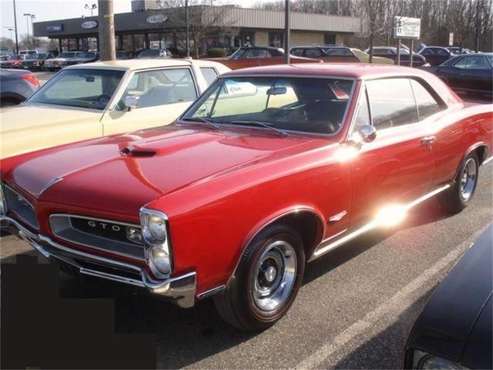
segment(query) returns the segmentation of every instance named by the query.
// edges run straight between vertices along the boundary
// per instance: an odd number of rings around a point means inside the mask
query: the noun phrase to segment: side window
[[[309,48],[311,49],[306,49],[305,54],[306,57],[311,58],[318,58],[322,57],[322,53],[320,49],[314,48]]]
[[[441,110],[442,109],[440,105],[430,93],[422,84],[415,80],[411,80],[411,83],[415,98],[418,112],[419,120],[422,120],[427,117]]]
[[[327,55],[334,56],[351,56],[352,54],[350,50],[342,48],[327,48],[326,51]]]
[[[301,56],[299,57],[303,56],[303,49],[297,48],[291,50],[291,54],[295,56]]]
[[[128,85],[123,96],[124,101],[128,97],[132,97],[136,102],[136,107],[141,108],[171,104],[192,101],[197,97],[195,85],[191,72],[188,68],[178,68],[174,69],[168,69],[144,71],[135,73]]]
[[[448,56],[449,54],[446,50],[442,49],[436,49],[435,52],[437,55],[444,56]]]
[[[422,52],[423,57],[424,56],[429,56],[433,54],[433,53],[432,49],[428,49],[430,48],[426,49]]]
[[[396,78],[392,79],[381,79],[367,82],[367,88],[370,104],[372,114],[373,124],[377,130],[414,123],[418,121],[416,105],[411,86],[410,80],[406,78]]]
[[[467,56],[465,57],[464,57],[458,62],[454,64],[454,67],[462,69],[488,69],[490,68],[488,62],[485,57],[479,56]]]
[[[201,67],[200,69],[202,73],[202,74],[206,81],[208,86],[217,79],[218,75],[218,74],[214,68],[210,67]]]

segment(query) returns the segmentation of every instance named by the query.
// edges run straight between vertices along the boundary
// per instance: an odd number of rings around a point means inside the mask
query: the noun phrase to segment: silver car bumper
[[[195,304],[196,286],[196,272],[191,272],[180,276],[167,279],[163,281],[153,281],[141,267],[97,256],[79,251],[60,244],[40,234],[35,234],[10,217],[4,216],[0,216],[0,224],[2,229],[7,229],[30,244],[34,249],[47,258],[54,258],[70,265],[78,269],[80,273],[144,288],[148,289],[151,292],[163,296],[172,300],[179,306],[185,308],[191,307]]]

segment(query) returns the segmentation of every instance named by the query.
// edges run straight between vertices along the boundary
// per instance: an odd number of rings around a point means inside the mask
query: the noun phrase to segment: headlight
[[[146,209],[141,209],[140,213],[140,217],[142,229],[142,234],[146,247],[146,260],[154,275],[161,278],[167,277],[171,271],[171,262],[170,251],[167,232],[167,218],[165,214],[158,211]]]
[[[421,351],[414,351],[413,367],[414,369],[425,370],[464,370],[468,368],[466,368],[456,363],[437,356],[432,355]]]

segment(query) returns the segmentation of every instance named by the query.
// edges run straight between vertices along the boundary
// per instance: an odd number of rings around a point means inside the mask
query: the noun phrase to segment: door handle
[[[434,136],[426,136],[421,139],[421,144],[424,145],[431,145],[436,139],[436,137]]]

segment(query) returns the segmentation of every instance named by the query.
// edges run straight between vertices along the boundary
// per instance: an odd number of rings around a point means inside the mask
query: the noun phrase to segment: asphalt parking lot
[[[114,302],[115,308],[114,326],[117,333],[134,334],[149,333],[155,335],[156,368],[353,368],[398,368],[402,366],[403,349],[410,329],[434,288],[484,228],[493,221],[493,161],[481,168],[480,182],[473,202],[464,212],[453,216],[447,215],[435,199],[415,210],[401,228],[383,235],[367,235],[330,253],[307,267],[305,279],[296,301],[287,316],[271,329],[259,334],[239,333],[221,321],[210,300],[201,302],[193,309],[183,310],[133,289],[96,280],[88,280],[88,284],[81,284],[75,279],[60,275],[60,295],[63,299],[80,298],[106,298]],[[27,244],[9,235],[0,239],[1,265],[14,262],[19,254],[36,255]],[[38,295],[49,293],[51,286],[38,287]],[[46,81],[53,73],[40,72],[37,77]],[[19,290],[16,294],[22,295],[34,292]]]
[[[305,279],[296,301],[287,316],[271,329],[257,335],[240,333],[223,323],[216,313],[212,301],[203,301],[193,309],[183,310],[137,291],[93,280],[81,285],[73,278],[60,277],[60,295],[65,298],[111,298],[115,304],[115,328],[118,333],[137,334],[149,333],[155,335],[155,346],[157,353],[157,368],[191,367],[197,368],[399,368],[402,364],[403,349],[409,331],[433,289],[478,235],[493,219],[493,161],[481,168],[480,182],[473,202],[464,212],[453,216],[445,214],[437,201],[433,200],[414,211],[400,229],[386,235],[368,235],[336,250],[308,266]],[[14,262],[16,254],[34,254],[25,243],[9,236],[1,239],[2,264]],[[31,292],[19,291],[21,295]]]

